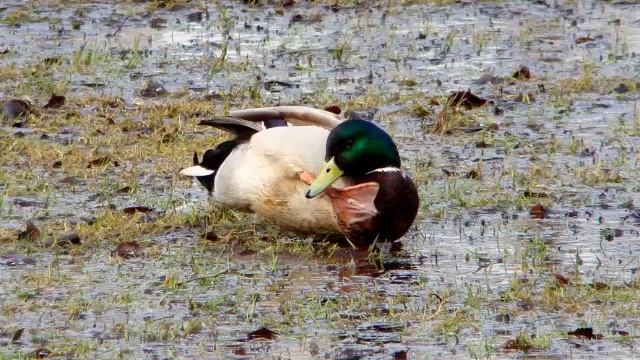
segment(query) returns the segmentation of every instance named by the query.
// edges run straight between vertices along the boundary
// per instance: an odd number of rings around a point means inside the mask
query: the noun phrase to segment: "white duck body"
[[[312,233],[339,233],[339,227],[330,201],[324,197],[309,199],[304,197],[309,185],[299,178],[299,173],[305,171],[315,176],[324,163],[324,154],[329,130],[316,126],[283,126],[268,129],[255,133],[248,142],[238,145],[222,164],[216,174],[213,198],[224,206],[255,213],[261,218],[286,229]],[[343,182],[335,185],[339,187],[349,185]]]

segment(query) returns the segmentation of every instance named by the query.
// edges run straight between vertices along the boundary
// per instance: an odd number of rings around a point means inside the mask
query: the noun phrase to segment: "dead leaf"
[[[588,286],[590,286],[596,290],[608,290],[612,287],[611,286],[603,282],[599,281],[595,281]]]
[[[239,346],[235,347],[233,347],[232,352],[234,355],[239,356],[244,356],[246,355],[246,351],[243,347]]]
[[[12,345],[13,344],[17,344],[20,343],[20,340],[22,336],[25,329],[23,328],[19,328],[14,334],[11,340]]]
[[[441,103],[439,99],[435,98],[430,98],[429,101],[429,105],[433,106],[437,106],[441,105]]]
[[[543,219],[546,217],[548,210],[540,204],[536,204],[531,207],[530,211],[530,215],[535,219]]]
[[[335,105],[330,105],[326,107],[325,106],[324,110],[338,115],[341,113],[341,109],[339,106]]]
[[[487,104],[488,100],[481,98],[467,90],[468,91],[458,91],[451,94],[448,98],[448,103],[455,107],[463,106],[468,109],[471,109],[483,106]]]
[[[74,232],[70,232],[59,237],[56,243],[60,246],[67,246],[70,244],[77,245],[81,244],[81,240],[80,236],[76,233]]]
[[[49,108],[56,109],[61,107],[66,104],[66,100],[65,96],[58,95],[54,94],[52,94],[52,96],[44,107],[45,108]]]
[[[209,240],[207,241],[215,242],[219,240],[219,238],[217,234],[213,231],[209,231],[204,235],[204,239]]]
[[[530,69],[526,66],[522,66],[511,76],[514,78],[520,80],[528,80],[531,78],[531,74]]]
[[[139,93],[140,93],[140,95],[146,98],[155,98],[164,96],[168,94],[168,92],[162,85],[155,81],[152,80],[147,82],[145,88],[141,89]]]
[[[95,158],[90,161],[87,167],[89,168],[96,167],[96,166],[99,167],[105,166],[111,162],[111,160],[108,156],[104,156],[104,157]]]
[[[117,190],[116,189],[116,193],[124,194],[133,192],[132,191],[132,188],[129,186],[125,186],[121,188]]]
[[[33,241],[40,239],[41,235],[41,232],[39,228],[30,220],[28,220],[26,225],[26,229],[19,234],[18,237],[20,240],[24,240]]]
[[[478,148],[488,148],[492,146],[484,141],[479,141],[475,143],[475,146]]]
[[[138,213],[148,213],[153,211],[153,209],[145,206],[132,206],[123,209],[123,212],[128,215],[132,215]]]
[[[272,340],[279,335],[278,333],[269,329],[265,327],[264,327],[259,328],[259,329],[249,333],[247,336],[248,341],[249,340],[260,339]]]
[[[406,360],[408,359],[407,355],[407,351],[403,350],[402,351],[398,351],[393,354],[393,359],[396,360]]]
[[[472,169],[465,174],[465,178],[470,179],[479,179],[480,177],[480,175],[478,171],[474,169]]]
[[[474,126],[470,127],[463,129],[463,132],[468,133],[473,133],[478,132],[484,130],[484,127],[480,126]]]
[[[589,37],[591,36],[583,36],[581,37],[576,38],[575,42],[576,44],[580,44],[593,41],[596,39]]]
[[[2,107],[0,110],[0,114],[9,119],[15,119],[19,117],[25,116],[33,112],[31,105],[28,101],[17,99],[10,99],[12,100],[7,100],[2,103]]]
[[[117,256],[122,258],[127,259],[135,257],[139,257],[143,255],[143,248],[138,242],[134,241],[124,242],[119,244],[116,250],[112,251],[112,256]]]
[[[558,284],[563,285],[565,286],[570,284],[570,279],[567,277],[558,273],[553,273],[552,275]]]
[[[566,334],[573,336],[590,339],[591,340],[598,340],[603,338],[603,335],[599,334],[594,334],[593,329],[594,328],[588,327],[586,328],[578,328],[574,331],[569,332]]]

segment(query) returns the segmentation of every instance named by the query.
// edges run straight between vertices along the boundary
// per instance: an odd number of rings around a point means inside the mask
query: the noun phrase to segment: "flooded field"
[[[635,1],[435,1],[220,1],[213,3],[181,0],[104,2],[4,1],[0,10],[0,359],[49,358],[426,359],[452,358],[623,359],[640,358],[640,5]],[[218,208],[199,184],[177,173],[191,162],[192,154],[212,147],[228,135],[196,125],[199,121],[231,109],[297,103],[317,107],[337,106],[349,117],[368,117],[392,134],[422,197],[417,221],[401,243],[370,254],[343,245],[283,232],[250,216]]]

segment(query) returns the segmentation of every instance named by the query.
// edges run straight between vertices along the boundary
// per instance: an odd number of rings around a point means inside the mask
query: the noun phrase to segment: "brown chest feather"
[[[402,172],[396,171],[384,172],[380,171],[367,174],[354,179],[356,183],[377,182],[381,185],[375,200],[375,204],[378,214],[370,219],[348,225],[340,224],[348,238],[357,245],[369,244],[375,239],[380,242],[396,240],[406,233],[414,221],[418,211],[419,201],[416,187],[412,180]]]

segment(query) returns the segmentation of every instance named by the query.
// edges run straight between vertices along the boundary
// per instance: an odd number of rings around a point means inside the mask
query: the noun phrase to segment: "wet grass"
[[[601,4],[606,16],[589,23],[591,40],[566,39],[562,24],[590,14],[588,4],[555,4],[567,12],[535,7],[532,20],[517,14],[520,3],[489,2],[463,6],[451,1],[385,1],[365,9],[359,0],[290,5],[286,2],[222,2],[216,6],[186,1],[154,1],[145,3],[125,2],[113,7],[98,3],[71,11],[61,2],[45,2],[57,11],[10,5],[0,15],[0,37],[8,47],[0,56],[0,100],[25,99],[33,105],[30,114],[0,119],[0,321],[0,359],[51,358],[225,357],[234,356],[310,358],[455,356],[477,358],[636,356],[638,323],[637,230],[639,121],[637,81],[627,69],[638,64],[629,52],[638,27],[613,4]],[[320,107],[337,106],[345,113],[372,118],[396,138],[405,165],[418,185],[422,202],[418,221],[403,240],[404,248],[362,254],[335,242],[288,233],[208,202],[205,191],[176,172],[227,135],[197,125],[198,121],[232,109],[295,102]],[[33,47],[12,45],[8,38],[40,31],[47,34],[33,39]],[[468,89],[487,103],[469,106],[451,99]],[[61,108],[44,107],[54,93],[66,97]],[[526,61],[533,78],[515,78],[513,74]],[[145,26],[156,16],[167,20],[163,27],[151,31]],[[569,53],[580,61],[555,62],[557,51]],[[613,14],[629,29],[611,33]],[[495,30],[494,19],[508,22],[514,28]],[[189,14],[208,11],[198,22]],[[345,38],[339,28],[360,35]],[[53,48],[47,36],[65,44]],[[99,35],[85,37],[75,27]]]

